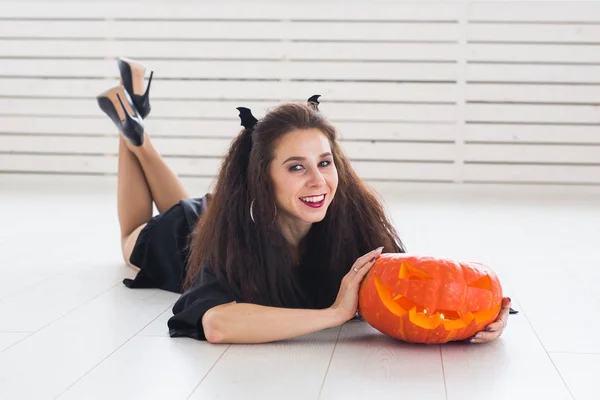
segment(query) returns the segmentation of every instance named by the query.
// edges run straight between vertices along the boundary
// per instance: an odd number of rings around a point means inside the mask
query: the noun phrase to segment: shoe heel
[[[137,99],[139,103],[138,108],[140,110],[144,110],[145,115],[141,117],[144,118],[150,113],[151,109],[151,107],[149,99],[150,89],[152,81],[153,75],[153,71],[151,71],[148,82],[145,92],[142,96]],[[135,103],[136,99],[134,99]]]
[[[144,139],[144,126],[143,121],[134,105],[132,104],[132,100],[129,95],[125,90],[123,86],[118,86],[104,92],[97,96],[97,102],[101,109],[113,122],[126,139],[135,146],[142,146]]]
[[[145,74],[147,67],[143,64],[134,60],[122,57],[119,57],[117,61],[121,77],[122,83],[126,90],[130,95],[142,118],[145,118],[150,112],[149,90],[153,74],[153,70],[150,76],[147,86],[143,94],[141,93],[135,93],[133,89],[133,81],[136,80],[144,79]]]
[[[121,97],[118,92],[116,95],[118,99],[125,114],[125,119],[122,123],[124,132],[136,132],[135,140],[132,140],[133,144],[140,147],[143,143],[143,136],[144,130],[142,125],[130,114]]]

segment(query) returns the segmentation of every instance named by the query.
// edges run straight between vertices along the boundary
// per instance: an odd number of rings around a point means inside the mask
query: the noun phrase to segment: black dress
[[[170,337],[188,337],[200,340],[206,340],[202,324],[202,317],[209,309],[222,304],[233,302],[243,303],[244,301],[234,294],[227,284],[219,282],[209,265],[204,265],[190,287],[183,293],[183,285],[188,267],[187,263],[189,236],[199,219],[206,210],[210,197],[209,193],[201,198],[184,199],[161,214],[154,216],[140,232],[130,256],[130,262],[141,269],[134,279],[124,279],[123,283],[130,288],[157,288],[182,294],[172,308],[174,315],[167,321]],[[298,278],[305,294],[313,300],[318,298],[319,279],[314,278],[318,272],[300,268]],[[287,304],[288,308],[316,308],[305,304]]]
[[[234,301],[241,302],[229,288],[219,282],[210,268],[203,267],[191,287],[183,293],[183,283],[187,271],[188,241],[191,232],[199,219],[206,209],[210,193],[201,198],[184,199],[166,211],[153,217],[140,232],[130,257],[130,262],[141,269],[134,279],[124,279],[123,283],[130,288],[157,288],[182,294],[173,307],[173,316],[168,321],[169,333],[171,337],[185,336],[200,340],[206,340],[201,321],[204,314],[212,307]]]

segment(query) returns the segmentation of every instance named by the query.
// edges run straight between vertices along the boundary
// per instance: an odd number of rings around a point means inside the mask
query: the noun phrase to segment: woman
[[[286,339],[339,325],[354,317],[357,309],[359,283],[382,252],[405,252],[404,247],[378,200],[356,174],[337,143],[335,129],[318,110],[318,96],[312,96],[306,104],[288,103],[276,107],[258,122],[246,108],[238,108],[244,128],[233,141],[221,167],[214,193],[199,199],[190,197],[177,178],[153,147],[142,121],[150,113],[149,87],[144,91],[145,66],[132,60],[119,59],[122,84],[98,96],[98,103],[120,130],[118,204],[124,260],[139,271],[135,279],[123,281],[129,287],[157,287],[183,294],[173,307],[174,316],[168,321],[171,337],[186,336],[215,343],[259,343]],[[505,299],[500,315],[478,341],[483,342],[495,339],[502,333],[508,316],[509,300]],[[152,218],[152,199],[161,213]]]

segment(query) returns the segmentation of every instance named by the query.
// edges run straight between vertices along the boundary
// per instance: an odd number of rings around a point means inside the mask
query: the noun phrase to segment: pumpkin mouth
[[[434,329],[441,325],[447,330],[452,330],[464,328],[470,325],[473,320],[478,324],[495,316],[499,310],[500,306],[495,307],[494,309],[471,312],[473,311],[462,312],[454,310],[446,310],[442,309],[428,310],[422,305],[415,302],[402,295],[393,296],[391,289],[384,284],[378,276],[374,276],[374,280],[375,286],[380,298],[387,309],[394,314],[401,317],[408,314],[409,320],[414,324],[420,327],[428,329]]]

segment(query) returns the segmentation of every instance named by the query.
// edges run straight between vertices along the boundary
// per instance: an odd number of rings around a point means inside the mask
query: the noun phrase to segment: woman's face
[[[329,141],[323,132],[317,129],[297,130],[287,133],[276,142],[274,152],[275,156],[270,165],[270,172],[274,187],[278,216],[297,222],[313,223],[321,221],[325,217],[326,212],[334,197],[338,184],[338,176]]]

